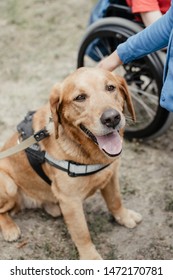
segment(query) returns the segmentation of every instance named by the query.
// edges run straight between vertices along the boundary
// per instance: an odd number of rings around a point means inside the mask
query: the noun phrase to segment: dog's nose
[[[121,119],[121,117],[119,113],[120,112],[118,112],[114,109],[109,109],[105,111],[102,115],[100,119],[101,119],[101,123],[107,126],[108,127],[115,129],[115,128],[119,123]]]

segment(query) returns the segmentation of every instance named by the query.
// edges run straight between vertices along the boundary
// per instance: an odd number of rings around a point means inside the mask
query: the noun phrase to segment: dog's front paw
[[[117,212],[114,216],[116,220],[119,224],[123,225],[128,228],[132,228],[136,227],[136,225],[142,221],[142,216],[138,213],[132,210],[126,209],[127,208],[123,208],[118,211]]]
[[[99,253],[95,252],[97,253],[90,255],[85,254],[80,256],[80,260],[102,260],[102,258]]]
[[[2,227],[2,232],[3,236],[6,241],[11,242],[15,241],[20,237],[21,233],[20,228],[14,223],[12,224],[11,224],[7,227],[6,225],[3,229]]]
[[[102,259],[101,255],[96,251],[98,250],[96,250],[94,245],[89,246],[91,247],[85,248],[87,247],[80,248],[80,254],[79,252],[80,258],[80,260],[102,260]]]

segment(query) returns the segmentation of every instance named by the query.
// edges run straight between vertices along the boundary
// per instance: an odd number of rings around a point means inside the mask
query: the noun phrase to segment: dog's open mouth
[[[84,133],[98,145],[100,149],[104,151],[107,155],[113,157],[117,156],[121,153],[122,149],[122,140],[120,136],[118,131],[116,130],[108,134],[100,136],[97,136],[95,135],[82,124],[80,124],[80,127]]]

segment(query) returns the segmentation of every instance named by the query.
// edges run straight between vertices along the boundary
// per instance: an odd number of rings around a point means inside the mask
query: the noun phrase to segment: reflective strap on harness
[[[99,164],[87,165],[78,163],[71,161],[61,160],[57,160],[53,158],[46,152],[45,155],[45,161],[47,162],[54,167],[66,172],[67,172],[70,177],[74,177],[91,175],[97,172],[102,170],[108,166],[108,165]]]

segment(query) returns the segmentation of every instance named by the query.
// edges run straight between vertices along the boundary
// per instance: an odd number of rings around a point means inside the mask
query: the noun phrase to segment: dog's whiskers
[[[133,121],[132,117],[126,115],[125,117],[126,121],[126,125],[128,126],[133,125],[134,126],[138,124],[141,124],[143,122],[136,120],[134,123],[134,119]]]

